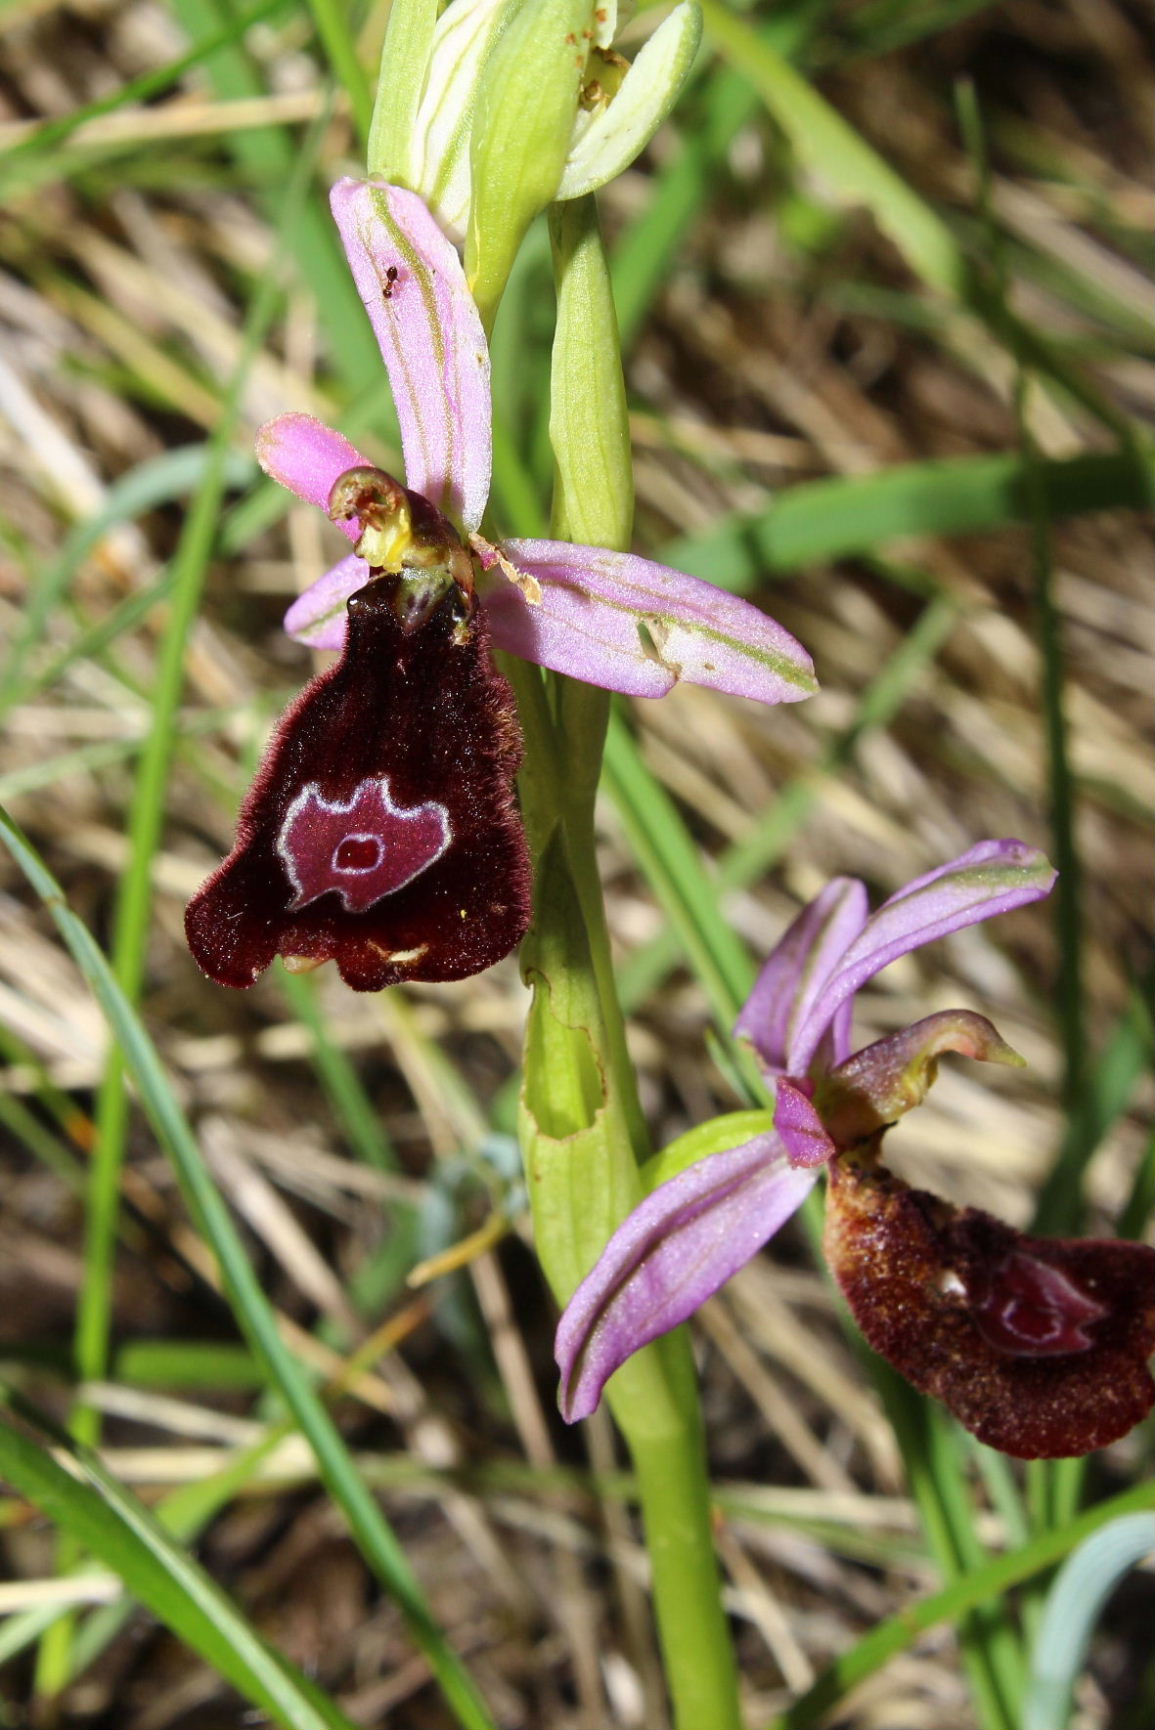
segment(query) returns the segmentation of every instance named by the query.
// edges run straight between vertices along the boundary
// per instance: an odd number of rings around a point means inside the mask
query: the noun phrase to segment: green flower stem
[[[615,984],[595,851],[594,804],[609,711],[607,693],[558,677],[531,688],[525,673],[518,675],[519,698],[528,693],[523,809],[539,861],[535,925],[522,957],[535,996],[527,1033],[522,1129],[539,1256],[558,1301],[565,1303],[614,1228],[643,1194],[638,1164],[650,1150]],[[736,1666],[721,1602],[701,1416],[687,1335],[682,1329],[636,1354],[612,1379],[606,1396],[635,1462],[653,1576],[653,1592],[669,1687],[678,1730],[736,1730],[740,1723]],[[592,198],[557,207],[550,218],[559,307],[552,369],[551,434],[556,466],[553,535],[623,549],[629,546],[633,500],[625,394],[609,280]]]
[[[540,858],[561,817],[560,801],[565,769],[555,718],[543,675],[536,666],[511,655],[498,655],[501,668],[514,689],[525,743],[525,755],[519,775],[520,800],[531,852],[536,862]]]
[[[628,411],[612,290],[593,197],[553,206],[550,229],[558,302],[551,368],[550,437],[556,463],[551,532],[556,538],[628,551],[632,534],[634,497]],[[637,1091],[615,979],[594,842],[594,810],[610,713],[610,696],[604,689],[560,676],[554,682],[557,721],[565,752],[564,815],[571,867],[582,909],[616,1078],[636,1160],[643,1161],[651,1150]]]
[[[635,1469],[652,1572],[652,1587],[666,1675],[678,1730],[739,1730],[741,1718],[735,1657],[721,1600],[721,1582],[714,1548],[711,1496],[696,1379],[687,1330],[681,1328],[637,1354],[612,1378],[607,1395],[611,1410],[627,1441]]]

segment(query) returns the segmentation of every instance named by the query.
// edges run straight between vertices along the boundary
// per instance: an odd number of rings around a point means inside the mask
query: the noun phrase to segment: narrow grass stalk
[[[975,1509],[950,1421],[938,1408],[918,1395],[885,1364],[871,1365],[903,1456],[906,1472],[932,1552],[948,1585],[982,1567],[989,1558],[975,1530]],[[1024,1658],[1015,1628],[1000,1606],[980,1605],[959,1618],[958,1634],[979,1720],[989,1730],[1015,1730],[1025,1673]]]
[[[1075,825],[1076,788],[1070,761],[1065,700],[1066,671],[1060,618],[1055,596],[1049,507],[1043,477],[1043,456],[1032,435],[1029,410],[1035,356],[1011,313],[1006,252],[991,202],[991,173],[982,119],[973,85],[964,84],[959,93],[960,120],[978,182],[978,197],[992,270],[989,298],[995,327],[1016,362],[1014,405],[1023,464],[1041,669],[1040,694],[1046,752],[1051,832],[1050,853],[1060,873],[1053,902],[1059,949],[1057,1016],[1064,1061],[1062,1092],[1070,1132],[1078,1122],[1086,1090],[1088,1068],[1083,993],[1083,933],[1081,867]],[[1085,1473],[1082,1459],[1032,1462],[1028,1470],[1029,1503],[1038,1530],[1067,1522],[1077,1508]],[[1081,1171],[1075,1171],[1061,1193],[1050,1192],[1050,1229],[1076,1230],[1082,1218]]]
[[[202,479],[193,498],[171,573],[171,605],[156,672],[151,727],[140,756],[129,823],[129,858],[117,901],[112,948],[113,971],[126,995],[135,1001],[143,982],[153,902],[152,870],[165,818],[188,642],[199,608],[206,568],[212,551],[226,483],[226,458],[245,378],[265,336],[279,297],[276,270],[265,274],[249,314],[237,370],[227,392]],[[96,1112],[96,1142],[89,1191],[85,1281],[76,1337],[77,1371],[82,1380],[99,1379],[107,1369],[113,1258],[128,1108],[121,1054],[114,1048],[107,1065]],[[80,1406],[73,1427],[80,1440],[95,1440],[94,1419]],[[289,191],[286,206],[294,206],[304,189],[303,167]]]
[[[328,212],[317,193],[309,191],[285,226],[285,251],[299,275],[313,291],[322,316],[334,366],[352,397],[363,391],[366,378],[376,378],[379,356]],[[256,188],[270,220],[277,220],[280,189],[292,180],[300,154],[299,140],[290,127],[270,125],[231,131],[222,140],[246,180]],[[203,62],[216,96],[223,100],[267,95],[263,73],[240,40],[215,50]],[[183,29],[198,44],[216,33],[228,16],[223,0],[172,0],[173,9]],[[396,430],[390,413],[386,413],[384,392],[373,392],[373,423]]]
[[[813,1686],[783,1714],[774,1719],[764,1730],[811,1730],[830,1721],[831,1712],[855,1686],[882,1668],[891,1659],[907,1649],[927,1630],[943,1623],[953,1623],[981,1604],[997,1605],[1009,1590],[1039,1575],[1067,1555],[1076,1545],[1115,1518],[1155,1507],[1155,1485],[1147,1481],[1087,1511],[1063,1527],[1049,1530],[953,1581],[947,1588],[910,1606],[876,1626],[817,1679]]]
[[[128,1000],[136,1002],[143,982],[153,902],[152,871],[164,824],[188,641],[196,618],[226,485],[228,451],[244,381],[268,330],[280,294],[277,270],[265,273],[249,311],[239,357],[173,563],[170,610],[156,671],[151,726],[140,756],[128,827],[129,856],[117,901],[112,944],[112,968]],[[121,1051],[114,1044],[109,1051],[95,1111],[95,1138],[86,1196],[84,1267],[74,1342],[76,1376],[82,1382],[102,1380],[108,1370],[115,1256],[120,1212],[120,1185],[131,1112]],[[70,1617],[52,1627],[41,1648],[37,1670],[37,1690],[51,1699],[64,1687],[72,1671]],[[94,1447],[101,1431],[98,1411],[79,1402],[71,1413],[70,1429],[78,1441]],[[300,203],[312,164],[312,151],[303,151],[285,197],[286,216]],[[76,1547],[66,1538],[61,1547],[58,1566],[65,1571],[76,1562]]]
[[[1054,574],[1046,497],[1038,477],[1039,454],[1032,440],[1021,407],[1029,387],[1025,376],[1019,392],[1021,435],[1032,505],[1031,542],[1038,633],[1041,661],[1041,703],[1046,739],[1052,845],[1050,850],[1059,872],[1054,905],[1060,952],[1058,1015],[1064,1058],[1063,1097],[1069,1111],[1076,1111],[1083,1092],[1086,1066],[1086,1031],[1083,1001],[1083,966],[1082,867],[1075,833],[1076,799],[1065,708],[1065,663],[1060,618],[1054,595]],[[1076,1193],[1070,1197],[1066,1226],[1074,1226],[1081,1210]]]
[[[7,1420],[0,1422],[0,1466],[12,1484],[114,1571],[128,1590],[283,1730],[355,1730],[332,1700],[263,1640],[224,1592],[136,1498],[116,1482],[90,1450],[73,1446],[68,1471],[44,1440],[25,1435]]]
[[[154,1045],[90,931],[68,906],[62,890],[17,825],[0,810],[0,836],[46,906],[107,1019],[154,1130],[172,1158],[188,1208],[216,1255],[238,1324],[313,1450],[321,1479],[383,1587],[396,1599],[450,1706],[464,1730],[494,1730],[494,1724],[476,1688],[433,1617],[404,1554],[301,1364],[281,1339],[278,1322],[227,1207],[208,1172],[192,1132],[176,1100]]]
[[[350,8],[333,0],[309,0],[309,5],[320,39],[336,80],[349,98],[358,135],[363,145],[368,143],[373,107],[372,93],[350,24]]]
[[[1022,459],[1031,556],[1035,585],[1036,620],[1041,664],[1041,706],[1046,746],[1052,843],[1049,851],[1060,874],[1053,901],[1059,946],[1058,1017],[1064,1057],[1063,1096],[1068,1113],[1074,1117],[1082,1100],[1086,1073],[1086,1030],[1083,1007],[1081,864],[1075,832],[1075,786],[1070,760],[1065,701],[1066,671],[1060,617],[1055,597],[1049,504],[1044,479],[1044,458],[1032,434],[1029,409],[1033,380],[1033,357],[1011,312],[1006,252],[991,204],[990,167],[981,115],[972,85],[965,84],[959,94],[960,119],[978,181],[979,201],[993,273],[989,294],[994,324],[1016,363],[1014,405]],[[1065,1217],[1052,1222],[1055,1228],[1075,1228],[1082,1210],[1076,1187],[1066,1198]]]

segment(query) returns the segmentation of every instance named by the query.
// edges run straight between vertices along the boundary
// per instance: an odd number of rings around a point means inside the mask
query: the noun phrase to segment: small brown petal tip
[[[928,1192],[912,1189],[883,1168],[841,1159],[830,1165],[825,1252],[866,1341],[919,1389],[941,1400],[968,1430],[989,1446],[1022,1459],[1082,1456],[1125,1435],[1155,1404],[1155,1386],[1146,1364],[1155,1348],[1155,1250],[1128,1241],[1031,1239],[979,1209],[956,1209]]]

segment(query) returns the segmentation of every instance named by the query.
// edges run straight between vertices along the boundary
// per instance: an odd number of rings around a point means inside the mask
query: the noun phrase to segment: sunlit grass
[[[661,1723],[629,1481],[599,1426],[584,1445],[554,1421],[549,1302],[522,1245],[524,1200],[509,1154],[524,998],[512,963],[470,984],[366,1002],[324,978],[275,977],[239,999],[201,982],[180,939],[181,904],[223,849],[270,716],[308,672],[277,619],[337,546],[255,473],[252,431],[284,407],[322,411],[387,463],[397,431],[377,353],[327,214],[326,185],[358,164],[380,18],[334,6],[174,4],[162,13],[126,4],[96,48],[71,39],[63,13],[15,4],[2,21],[20,106],[0,131],[5,348],[0,794],[15,816],[0,905],[0,1058],[13,1291],[0,1347],[9,1395],[0,1437],[9,1593],[0,1606],[4,1697],[67,1724],[111,1644],[144,1690],[161,1674],[145,1644],[128,1656],[130,1599],[167,1627],[241,1698],[288,1726],[379,1722],[418,1694],[429,1723]],[[1060,30],[969,3],[754,7],[710,3],[700,71],[649,160],[603,198],[638,435],[640,547],[763,602],[815,652],[823,695],[787,713],[685,691],[614,717],[600,819],[618,970],[656,1144],[748,1099],[727,1031],[756,966],[801,900],[839,871],[887,891],[983,835],[1022,833],[1065,867],[1059,900],[897,967],[865,1005],[878,1033],[955,1000],[988,1012],[1033,1069],[996,1085],[953,1071],[923,1137],[901,1141],[918,1182],[1054,1232],[1150,1232],[1155,1153],[1137,1110],[1149,1100],[1152,1023],[1140,973],[1149,923],[1148,564],[1140,516],[1153,497],[1147,192],[1125,13],[1100,41],[1063,10],[1110,125],[1078,119]],[[1084,1468],[997,1462],[857,1352],[802,1231],[771,1254],[775,1296],[755,1331],[737,1293],[714,1301],[750,1356],[700,1332],[720,1523],[750,1725],[866,1722],[880,1698],[921,1722],[1019,1730],[1051,1569],[1108,1520],[1155,1507],[1136,1437]],[[549,259],[531,234],[495,332],[495,508],[504,532],[539,534],[548,519]],[[333,1544],[353,1562],[358,1610],[343,1622],[306,1584]],[[407,1272],[495,1219],[465,1270],[414,1294]],[[1132,1722],[1096,1671],[1079,1696],[1086,1725]],[[803,1429],[779,1442],[771,1413],[795,1408]],[[66,1471],[60,1425],[70,1414],[82,1446]],[[277,1546],[300,1521],[302,1560],[288,1567]],[[50,1603],[35,1589],[57,1572],[77,1589]],[[1019,90],[998,69],[1004,50],[1024,69]],[[108,1384],[141,1402],[124,1418]]]

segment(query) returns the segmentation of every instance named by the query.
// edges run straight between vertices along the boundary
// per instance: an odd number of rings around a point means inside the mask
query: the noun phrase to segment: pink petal
[[[817,689],[810,658],[792,636],[757,608],[705,582],[634,555],[552,541],[513,540],[503,550],[515,566],[541,583],[542,604],[530,605],[514,584],[496,584],[484,596],[495,644],[524,658],[596,685],[633,695],[662,696],[680,679],[768,703],[799,701]]]
[[[1047,896],[1057,875],[1042,853],[1019,840],[982,841],[956,860],[912,882],[889,899],[872,915],[814,998],[791,1040],[790,1070],[803,1073],[831,1021],[863,984],[896,958],[952,932]]]
[[[749,1040],[771,1073],[804,1073],[810,1056],[802,1063],[794,1047],[794,1033],[868,919],[868,902],[865,887],[857,879],[837,877],[795,918],[763,967],[735,1026],[736,1034]],[[842,1033],[849,1051],[849,1026]]]
[[[808,1094],[787,1077],[780,1077],[777,1083],[775,1099],[774,1124],[792,1166],[810,1168],[824,1165],[837,1151],[836,1145]]]
[[[948,1051],[975,1060],[1021,1067],[1024,1061],[1009,1047],[988,1018],[961,1008],[936,1013],[856,1052],[819,1081],[815,1097],[821,1120],[840,1151],[871,1137],[921,1103],[936,1077],[938,1058]]]
[[[560,1399],[563,1416],[572,1422],[594,1411],[607,1378],[635,1351],[683,1321],[760,1249],[797,1209],[816,1181],[816,1173],[791,1168],[776,1135],[765,1135],[692,1165],[649,1195],[614,1234],[597,1264],[578,1288],[562,1316],[554,1345],[562,1380]]]
[[[366,465],[369,461],[344,436],[313,417],[302,413],[286,413],[263,425],[256,437],[256,456],[264,472],[305,502],[314,504],[327,512],[331,489],[338,477],[350,469]],[[358,539],[360,531],[356,521],[347,521],[337,524],[353,543]]]
[[[344,647],[348,624],[346,605],[349,597],[370,580],[370,568],[365,560],[350,553],[315,582],[291,605],[284,618],[283,627],[290,636],[315,649],[340,650]]]
[[[383,183],[343,179],[332,189],[331,204],[357,289],[369,315],[387,369],[400,424],[406,468],[405,482],[470,533],[479,527],[488,498],[491,468],[490,369],[486,338],[457,254],[418,195]]]

